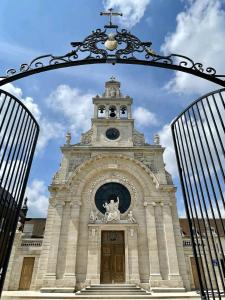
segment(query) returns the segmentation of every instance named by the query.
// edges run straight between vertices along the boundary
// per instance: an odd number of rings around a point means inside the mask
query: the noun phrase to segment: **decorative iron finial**
[[[104,26],[106,27],[104,28],[116,28],[119,26],[112,24],[112,16],[123,16],[123,14],[122,13],[114,12],[113,13],[113,8],[109,8],[107,12],[100,12],[100,15],[103,16],[109,16],[109,24]]]

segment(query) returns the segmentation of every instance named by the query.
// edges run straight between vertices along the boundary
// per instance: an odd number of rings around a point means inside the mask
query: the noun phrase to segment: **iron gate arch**
[[[218,297],[220,300],[225,294],[225,245],[220,238],[225,236],[225,219],[223,219],[225,210],[225,171],[224,167],[225,163],[225,93],[225,89],[221,89],[205,95],[196,100],[179,115],[173,122],[171,126],[180,178],[186,211],[188,217],[193,250],[196,263],[202,297],[206,299]]]
[[[188,73],[215,83],[225,87],[225,75],[218,74],[214,68],[210,67],[204,67],[202,63],[195,62],[190,58],[186,56],[177,54],[172,54],[165,56],[155,53],[151,48],[152,42],[144,42],[126,30],[127,29],[118,30],[118,26],[111,23],[111,22],[102,29],[98,29],[94,31],[81,42],[72,42],[71,44],[74,49],[65,54],[59,56],[55,56],[51,54],[43,55],[33,59],[31,62],[21,64],[17,70],[13,68],[6,71],[6,74],[0,76],[0,86],[28,76],[47,71],[62,68],[90,64],[100,64],[104,63],[117,64],[129,64],[142,65],[163,68]],[[25,188],[33,156],[39,129],[38,125],[31,115],[27,112],[35,125],[36,131],[35,137],[32,143],[32,149],[29,156],[26,172],[25,179],[23,183],[23,193]],[[180,173],[182,170],[179,159],[179,146],[175,129],[180,119],[178,118],[172,125],[173,134],[179,169]],[[189,220],[190,226],[192,226],[192,219],[189,210],[187,199],[185,198],[186,209]],[[203,298],[209,296],[209,288],[206,292],[202,283],[201,286],[201,294]],[[195,257],[199,272],[199,279],[201,282],[201,274],[198,262],[198,254],[193,246]],[[12,233],[10,242],[12,242],[14,233],[16,228],[17,216],[14,220]],[[181,182],[185,196],[184,174],[181,173]],[[191,228],[192,243],[194,247],[196,236]],[[22,203],[22,198],[19,198],[17,213],[20,208]],[[3,283],[4,273],[1,278],[0,287],[0,294]],[[16,98],[8,94],[12,101],[18,101]],[[5,145],[1,144],[0,152],[4,151]],[[5,205],[1,194],[1,202]],[[10,250],[6,259],[9,259]],[[212,297],[215,297],[214,292],[212,292]],[[215,121],[212,117],[211,122]],[[110,47],[106,46],[110,43]],[[6,266],[8,261],[5,261]]]
[[[13,242],[18,220],[20,216],[26,186],[34,153],[39,131],[39,126],[34,118],[27,108],[18,99],[7,92],[0,90],[0,134],[1,138],[0,143],[0,293],[2,289]]]
[[[70,42],[73,49],[65,54],[56,56],[51,54],[42,55],[33,59],[27,63],[22,63],[17,69],[15,68],[8,69],[5,74],[0,75],[0,86],[28,76],[56,69],[89,64],[103,64],[107,63],[112,64],[131,64],[162,68],[184,72],[210,81],[225,87],[225,75],[217,74],[216,68],[210,67],[204,67],[202,63],[196,62],[192,59],[186,56],[174,53],[166,55],[157,54],[151,47],[153,42],[147,41],[142,41],[136,36],[125,29],[118,30],[118,26],[113,24],[110,21],[110,25],[104,25],[104,29],[96,29],[81,42]]]

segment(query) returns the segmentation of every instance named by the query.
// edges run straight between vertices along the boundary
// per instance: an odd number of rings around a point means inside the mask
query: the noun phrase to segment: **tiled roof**
[[[222,221],[219,219],[215,219],[217,220],[210,219],[210,225],[218,235],[218,232],[220,237],[225,237],[225,233],[223,229],[223,226],[225,229],[225,219],[222,220]],[[183,233],[183,235],[188,237],[190,236],[190,232],[188,222],[189,221],[185,218],[180,218],[179,220],[181,229]],[[200,232],[205,233],[205,228],[203,219],[199,219],[199,227],[197,219],[194,219],[194,223],[197,229],[198,233],[200,233],[199,231],[202,231]],[[200,227],[200,230],[199,229]]]

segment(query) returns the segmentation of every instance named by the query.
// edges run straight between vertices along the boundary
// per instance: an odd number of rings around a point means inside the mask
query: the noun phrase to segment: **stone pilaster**
[[[75,287],[76,283],[76,272],[75,274],[76,267],[76,263],[77,245],[79,229],[80,204],[79,202],[71,202],[70,207],[70,217],[68,235],[66,257],[65,269],[64,278],[65,285],[68,287]]]
[[[127,107],[128,120],[129,119],[133,118],[132,117],[131,111],[131,107],[129,104]]]
[[[138,258],[138,254],[137,231],[137,227],[130,227],[128,231],[128,245],[129,259],[130,277],[129,282],[133,284],[138,284],[140,283],[139,264]]]
[[[106,116],[105,116],[108,120],[109,116],[109,105],[106,105],[106,113],[105,111]]]
[[[58,250],[59,246],[60,234],[61,229],[62,217],[64,202],[59,202],[54,205],[54,220],[51,234],[50,245],[48,260],[47,265],[47,271],[44,277],[44,286],[47,287],[53,287],[55,286],[57,266]]]
[[[168,267],[168,279],[171,280],[175,280],[177,281],[179,286],[181,285],[182,287],[182,280],[180,276],[179,267],[178,262],[176,245],[174,232],[172,214],[170,203],[164,203],[163,208],[164,229],[167,253]]]
[[[116,109],[117,119],[120,119],[120,105],[116,105]]]
[[[163,205],[160,201],[160,203],[156,203],[155,210],[156,229],[157,235],[158,250],[159,256],[159,262],[161,274],[163,280],[168,280],[168,268],[167,253],[165,237],[164,231],[163,212]]]
[[[162,279],[160,271],[159,259],[158,250],[157,236],[155,218],[155,202],[149,203],[146,200],[145,202],[146,219],[147,229],[148,246],[149,254],[150,272],[150,276],[149,280],[150,286],[154,286],[154,281],[158,281]]]
[[[101,240],[98,226],[90,226],[88,229],[88,253],[87,268],[86,283],[89,284],[99,284],[100,282],[100,267],[99,269],[100,263],[100,254],[101,244],[100,240]]]
[[[14,284],[13,279],[12,281],[13,276],[12,275],[12,271],[15,264],[17,258],[16,253],[17,255],[17,248],[21,245],[22,237],[22,232],[17,230],[15,234],[15,236],[12,249],[8,266],[7,271],[3,288],[3,290],[8,290],[11,284],[12,287]]]
[[[98,116],[98,107],[95,103],[94,108],[94,118],[97,118]]]
[[[47,266],[51,242],[52,230],[54,222],[55,214],[55,195],[51,194],[51,198],[49,200],[48,214],[47,216],[45,230],[41,253],[38,265],[37,275],[35,283],[35,289],[40,289],[43,285],[43,278],[46,274],[47,270]]]

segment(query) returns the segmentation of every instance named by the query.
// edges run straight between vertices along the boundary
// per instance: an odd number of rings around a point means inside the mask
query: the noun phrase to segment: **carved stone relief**
[[[91,129],[86,132],[87,133],[82,134],[81,140],[80,144],[83,145],[87,145],[91,144],[92,141],[93,129]]]
[[[68,172],[71,172],[85,161],[89,159],[90,158],[90,154],[78,153],[74,158],[70,159],[69,163]]]
[[[136,147],[137,144],[137,146],[141,145],[145,145],[145,141],[144,134],[139,133],[135,128],[133,131],[133,142]]]

